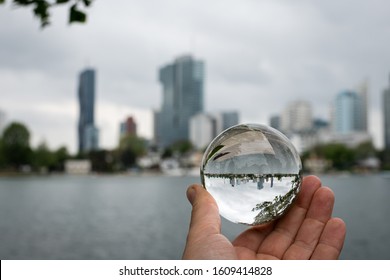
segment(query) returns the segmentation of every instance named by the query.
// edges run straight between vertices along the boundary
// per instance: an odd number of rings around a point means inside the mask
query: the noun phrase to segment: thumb
[[[217,234],[221,233],[221,219],[220,219],[218,207],[214,199],[205,188],[200,185],[191,185],[187,190],[187,197],[190,202],[192,206],[192,210],[190,226],[189,230],[188,239],[201,239],[213,234]]]

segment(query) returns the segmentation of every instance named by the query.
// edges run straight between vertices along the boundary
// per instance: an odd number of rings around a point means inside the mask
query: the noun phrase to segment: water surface
[[[188,184],[201,182],[198,177],[130,176],[33,176],[29,177],[18,177],[0,178],[0,259],[180,259],[185,243],[191,209],[185,194]],[[341,259],[390,259],[390,221],[390,179],[380,175],[368,176],[328,176],[320,176],[324,184],[332,188],[336,194],[335,215],[344,219],[347,225],[347,237]],[[222,230],[229,239],[233,239],[237,234],[247,227],[235,224],[223,219]]]

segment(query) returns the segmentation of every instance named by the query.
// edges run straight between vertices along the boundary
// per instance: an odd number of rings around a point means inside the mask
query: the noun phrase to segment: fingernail
[[[196,192],[195,188],[196,187],[192,186],[188,188],[187,191],[187,197],[190,203],[193,204],[194,200],[195,200]]]

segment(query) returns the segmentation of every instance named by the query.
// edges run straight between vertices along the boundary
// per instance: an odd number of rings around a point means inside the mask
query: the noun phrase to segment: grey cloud
[[[271,114],[278,113],[288,101],[295,99],[305,99],[312,103],[314,111],[319,115],[326,117],[329,103],[340,90],[354,87],[367,77],[370,82],[371,106],[377,116],[380,109],[380,93],[387,86],[390,67],[390,57],[387,50],[390,40],[388,12],[390,8],[390,2],[384,0],[362,1],[270,1],[239,0],[199,1],[185,0],[157,1],[98,1],[90,8],[88,24],[68,26],[66,22],[66,12],[62,10],[54,11],[53,24],[44,30],[40,30],[38,21],[30,16],[30,11],[13,11],[0,6],[0,88],[0,107],[12,117],[24,117],[38,131],[48,131],[48,141],[57,141],[46,123],[42,121],[45,115],[29,119],[14,109],[19,100],[27,100],[32,105],[47,102],[61,106],[61,102],[76,102],[77,74],[87,65],[97,68],[97,91],[99,105],[105,102],[144,108],[159,108],[161,99],[161,90],[158,80],[158,68],[184,53],[191,53],[206,62],[206,108],[210,111],[229,109],[240,110],[242,119],[261,122],[266,122]],[[72,136],[67,142],[75,141]]]

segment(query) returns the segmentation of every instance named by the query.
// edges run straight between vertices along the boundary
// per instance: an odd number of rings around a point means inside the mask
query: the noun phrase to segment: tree
[[[112,152],[107,150],[100,150],[96,151],[93,151],[89,152],[88,158],[90,159],[92,166],[92,170],[96,172],[113,172],[114,170],[114,160],[112,154]]]
[[[179,153],[181,155],[186,153],[187,152],[191,151],[192,147],[192,143],[190,141],[186,140],[180,140],[176,142],[171,146],[172,151],[175,152]]]
[[[5,157],[4,159],[3,148],[2,139],[0,136],[0,168],[2,168],[5,164]]]
[[[44,27],[50,24],[50,9],[57,6],[66,4],[70,5],[69,12],[69,23],[79,22],[82,23],[86,22],[87,17],[86,13],[79,7],[88,8],[92,4],[93,0],[13,0],[13,5],[21,7],[32,7],[34,15],[38,17],[41,23],[41,27]],[[6,0],[0,0],[0,4],[4,4]]]
[[[356,159],[358,160],[362,160],[370,157],[374,157],[377,156],[377,152],[372,142],[370,141],[366,142],[364,142],[358,145],[355,149]]]
[[[45,168],[48,172],[54,165],[56,160],[54,153],[51,152],[45,142],[40,143],[37,148],[33,153],[33,158],[32,162],[34,167],[37,169]]]
[[[146,149],[145,140],[134,135],[130,134],[122,138],[119,145],[118,151],[118,155],[119,161],[124,168],[135,166],[137,158],[145,154],[146,153]]]
[[[31,164],[31,157],[30,138],[30,134],[27,128],[22,124],[17,122],[13,122],[6,127],[3,134],[2,145],[4,160],[6,165],[16,168],[16,169],[23,165]]]
[[[349,148],[342,144],[329,144],[324,146],[324,150],[323,151],[325,158],[331,161],[334,168],[338,170],[348,170],[355,165],[355,154],[353,150]]]
[[[70,158],[69,153],[66,147],[59,147],[54,153],[55,158],[55,162],[54,169],[57,171],[64,171],[64,165],[66,160]]]

